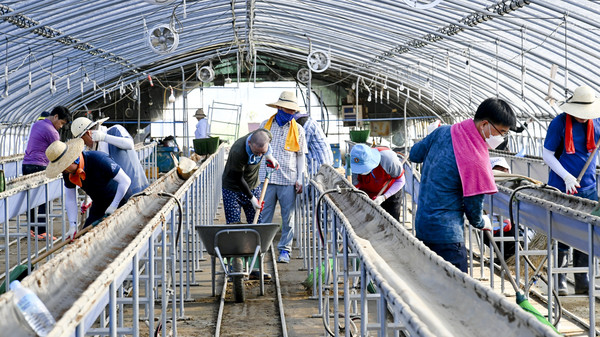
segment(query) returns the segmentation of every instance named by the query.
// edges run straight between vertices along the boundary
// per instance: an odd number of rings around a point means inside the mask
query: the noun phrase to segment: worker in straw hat
[[[102,125],[108,118],[104,118],[93,122],[93,121],[85,117],[79,117],[72,122],[71,130],[74,138],[81,138],[89,149],[94,149],[108,154],[123,170],[132,181],[125,195],[126,199],[135,194],[145,189],[149,184],[140,161],[134,149],[134,144],[133,139],[123,126],[116,124],[108,128]],[[89,201],[83,205],[89,207]]]
[[[294,235],[294,219],[296,194],[302,193],[302,180],[305,170],[305,154],[308,152],[304,128],[293,119],[296,112],[302,110],[298,105],[295,93],[291,91],[282,91],[278,101],[266,105],[277,109],[276,113],[261,123],[260,127],[269,130],[272,135],[271,145],[274,157],[279,161],[280,169],[273,172],[264,199],[263,222],[270,223],[274,214],[276,203],[279,202],[282,216],[282,229],[281,238],[278,244],[279,255],[278,262],[283,263],[289,263],[292,249],[292,243]],[[266,161],[262,162],[259,172],[260,181],[264,181],[266,175]]]
[[[69,230],[65,238],[74,238],[77,231],[77,211],[76,188],[78,186],[83,189],[93,202],[87,219],[84,225],[84,228],[105,216],[112,214],[118,207],[124,204],[127,200],[124,196],[130,184],[130,179],[116,162],[111,159],[107,154],[96,151],[90,151],[82,152],[84,147],[84,140],[77,138],[66,143],[59,141],[52,142],[46,151],[46,155],[50,162],[45,171],[48,178],[55,178],[62,172],[66,193],[66,202],[65,206],[69,222]]]
[[[199,139],[208,138],[208,122],[206,118],[206,114],[204,112],[202,108],[201,108],[196,111],[196,112],[194,116],[198,121],[196,127],[194,135],[195,135],[195,139]]]
[[[550,169],[548,184],[555,187],[568,194],[597,201],[598,197],[596,185],[596,154],[594,150],[600,137],[600,101],[595,92],[591,87],[584,85],[575,89],[572,97],[568,99],[559,107],[564,112],[555,117],[548,127],[543,152],[543,159]],[[575,294],[587,294],[589,286],[587,274],[583,273],[575,273]],[[580,251],[573,250],[573,264],[577,267],[588,267],[588,255]],[[566,267],[569,246],[559,242],[558,247],[558,267]],[[566,274],[559,274],[558,281],[558,291],[560,295],[567,295],[567,289]],[[594,156],[579,182],[577,178],[590,156]]]

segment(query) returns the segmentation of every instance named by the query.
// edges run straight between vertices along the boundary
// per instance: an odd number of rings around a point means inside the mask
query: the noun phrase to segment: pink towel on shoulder
[[[492,194],[497,192],[497,189],[491,168],[487,144],[481,136],[476,127],[473,119],[469,119],[451,126],[451,135],[453,147],[458,169],[461,179],[463,190],[463,195],[466,197],[482,194]]]

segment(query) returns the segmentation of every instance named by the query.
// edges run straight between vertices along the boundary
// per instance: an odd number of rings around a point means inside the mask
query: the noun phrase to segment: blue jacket
[[[423,163],[421,174],[421,180],[418,199],[418,207],[415,221],[416,235],[420,240],[430,243],[451,243],[464,242],[464,224],[463,215],[467,216],[469,222],[477,228],[483,228],[482,210],[484,194],[464,198],[461,180],[458,169],[451,139],[450,126],[441,126],[421,141],[413,146],[410,152],[410,160],[415,163]]]

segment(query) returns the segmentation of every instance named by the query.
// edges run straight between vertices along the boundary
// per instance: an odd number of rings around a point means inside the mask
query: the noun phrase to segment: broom
[[[516,303],[522,308],[526,311],[534,315],[541,323],[550,327],[558,334],[561,335],[559,331],[536,309],[530,303],[523,292],[519,288],[515,281],[511,275],[508,267],[501,252],[493,238],[490,231],[483,231],[492,245],[501,264],[503,269],[506,271],[508,278],[516,293]]]

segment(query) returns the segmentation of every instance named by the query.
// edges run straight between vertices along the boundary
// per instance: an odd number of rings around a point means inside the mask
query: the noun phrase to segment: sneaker
[[[289,263],[290,261],[290,254],[289,252],[284,250],[280,250],[280,252],[279,257],[277,262],[284,263]]]
[[[46,239],[48,236],[48,234],[47,233],[43,233],[38,236],[42,239]],[[52,241],[55,241],[57,238],[53,236],[52,237]]]
[[[252,280],[259,280],[260,274],[259,275],[259,270],[252,270],[249,276],[249,279]],[[270,273],[263,272],[264,280],[270,280],[272,277]]]

